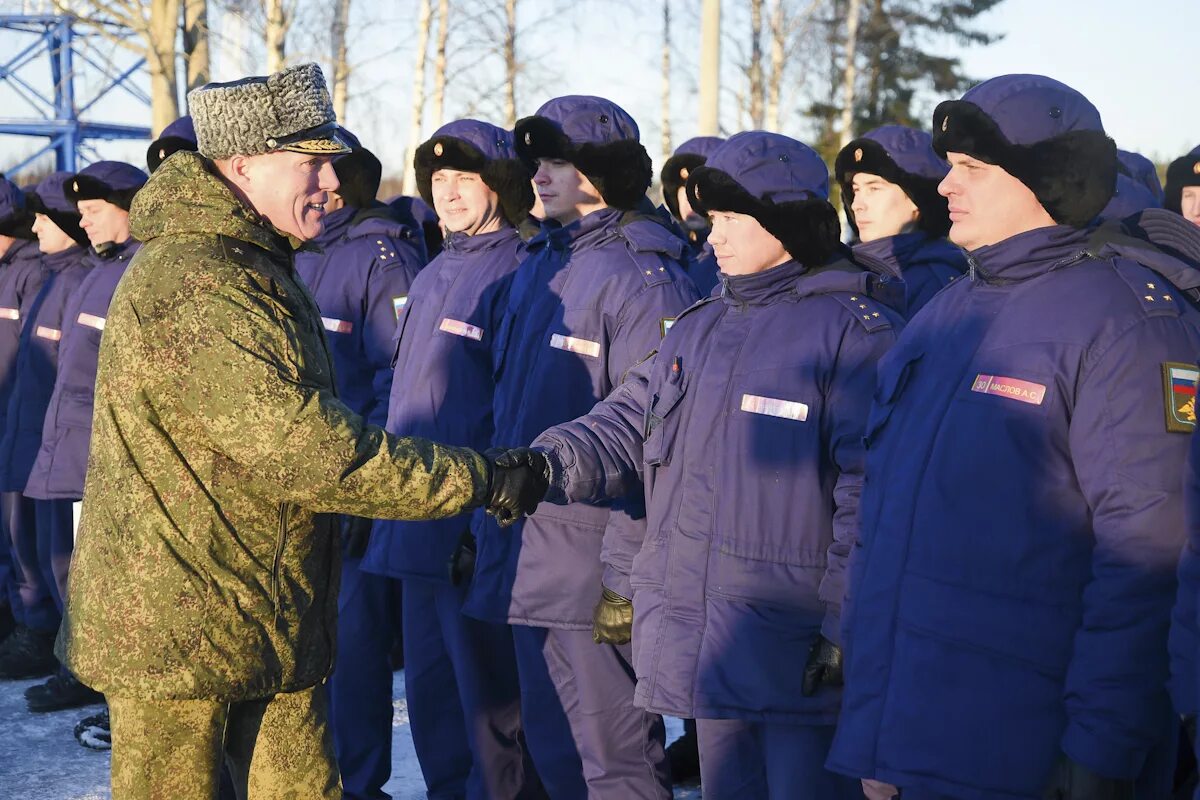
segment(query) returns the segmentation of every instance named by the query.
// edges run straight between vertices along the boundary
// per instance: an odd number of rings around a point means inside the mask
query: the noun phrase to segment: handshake
[[[550,468],[547,459],[539,452],[526,448],[492,449],[483,453],[489,464],[489,484],[486,507],[487,513],[495,517],[501,527],[506,527],[532,513],[547,493],[550,480]]]

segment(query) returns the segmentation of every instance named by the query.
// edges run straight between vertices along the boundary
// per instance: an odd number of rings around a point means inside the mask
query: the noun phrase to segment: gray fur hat
[[[315,155],[332,155],[348,153],[352,150],[339,134],[335,115],[322,71],[317,63],[308,63],[291,67],[268,76],[254,76],[227,83],[211,83],[189,92],[188,101],[194,124],[199,153],[210,159],[222,159],[237,155],[255,155],[278,150],[286,150]]]

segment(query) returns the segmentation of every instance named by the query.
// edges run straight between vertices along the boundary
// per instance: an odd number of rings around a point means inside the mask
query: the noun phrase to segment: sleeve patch
[[[1168,431],[1191,434],[1194,430],[1197,422],[1195,405],[1197,380],[1200,376],[1200,372],[1195,365],[1173,362],[1166,362],[1162,364],[1164,392],[1164,400],[1166,427]]]
[[[665,338],[666,335],[674,325],[677,319],[676,317],[665,317],[660,319],[660,338]]]
[[[404,310],[408,301],[408,295],[402,295],[391,298],[396,319],[399,320],[400,315]]]

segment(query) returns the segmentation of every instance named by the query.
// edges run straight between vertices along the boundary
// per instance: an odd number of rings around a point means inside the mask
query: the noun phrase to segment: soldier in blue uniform
[[[498,373],[494,405],[495,442],[498,446],[525,445],[548,426],[580,416],[620,384],[627,372],[655,348],[669,323],[698,298],[683,268],[685,244],[665,227],[659,215],[634,211],[644,204],[652,168],[631,116],[608,99],[570,95],[547,102],[536,115],[521,120],[514,131],[518,155],[535,169],[534,184],[547,218],[515,276],[498,336]],[[660,717],[634,707],[630,646],[593,638],[593,614],[605,615],[614,594],[629,597],[628,563],[611,563],[606,545],[615,539],[645,535],[644,505],[639,491],[625,500],[553,511],[502,530],[493,519],[477,517],[478,557],[465,611],[476,618],[514,625],[526,741],[543,783],[554,798],[667,798],[670,793]]]
[[[31,228],[34,216],[27,208],[25,193],[10,180],[0,177],[0,429],[11,390],[20,333],[20,309],[23,298],[36,293],[40,279],[40,252]],[[0,535],[0,643],[24,620],[23,609],[14,572],[10,542],[7,535]],[[0,521],[0,531],[6,530]]]
[[[56,587],[43,574],[37,531],[35,502],[22,494],[40,444],[44,417],[54,385],[63,315],[69,298],[92,267],[86,258],[87,235],[81,228],[78,210],[65,193],[64,182],[73,175],[65,172],[50,173],[27,197],[36,216],[33,226],[42,255],[40,285],[36,293],[26,293],[16,311],[22,325],[3,433],[0,437],[0,512],[12,549],[16,580],[25,620],[0,647],[0,679],[39,677],[57,669],[52,645],[62,616],[55,598]]]
[[[691,171],[704,164],[707,158],[724,140],[720,137],[700,136],[685,141],[664,164],[660,172],[660,180],[664,203],[674,219],[685,231],[691,258],[688,265],[688,273],[702,296],[707,296],[717,284],[718,263],[707,241],[710,225],[707,219],[692,208],[686,193],[686,184]]]
[[[1168,168],[1163,207],[1180,214],[1193,224],[1200,225],[1200,145],[1173,161]]]
[[[525,219],[533,197],[526,167],[515,156],[511,132],[469,118],[446,124],[416,150],[415,167],[420,196],[435,209],[449,232],[441,252],[413,282],[404,311],[396,353],[387,429],[398,436],[419,436],[484,450],[492,444],[493,356],[510,282],[524,251],[515,227]],[[507,624],[475,620],[460,614],[475,551],[469,515],[433,522],[378,521],[361,568],[385,577],[373,611],[378,698],[390,699],[391,681],[384,663],[390,628],[403,618],[406,693],[414,747],[430,796],[507,800],[540,796],[538,780],[521,743],[520,700],[511,632]],[[380,717],[371,736],[384,766],[390,764],[390,718]]]
[[[947,171],[946,163],[933,152],[930,134],[903,126],[891,125],[878,128],[852,141],[840,151],[835,161],[835,176],[842,189],[842,199],[847,218],[858,239],[853,246],[855,260],[902,276],[906,292],[905,317],[910,318],[943,287],[966,271],[963,251],[945,239],[949,224],[946,201],[936,190]]]
[[[968,252],[969,274],[943,290],[914,318],[881,363],[865,437],[867,453],[859,549],[853,554],[844,614],[845,696],[829,768],[899,788],[905,800],[933,798],[1096,800],[1169,797],[1173,758],[1163,758],[1175,733],[1167,690],[1166,636],[1183,533],[1182,470],[1193,419],[1182,418],[1175,381],[1200,350],[1200,315],[1184,293],[1196,280],[1195,271],[1124,254],[1094,241],[1088,227],[1111,199],[1117,175],[1116,150],[1094,105],[1073,88],[1041,75],[1007,75],[986,81],[933,112],[934,148],[952,167],[938,189],[948,199],[952,240]]]

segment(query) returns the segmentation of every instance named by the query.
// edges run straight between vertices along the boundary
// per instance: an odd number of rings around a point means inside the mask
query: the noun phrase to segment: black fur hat
[[[685,186],[691,170],[704,164],[709,154],[725,141],[720,137],[705,136],[693,138],[683,143],[665,163],[660,172],[660,181],[664,202],[673,217],[677,220],[682,221],[679,208],[678,191]]]
[[[607,99],[588,96],[567,96],[554,99],[542,106],[535,115],[518,120],[514,132],[517,153],[532,174],[535,170],[535,160],[541,158],[558,158],[568,161],[590,180],[608,206],[624,210],[636,208],[649,187],[653,176],[651,159],[640,141],[637,125],[627,112]]]
[[[1187,154],[1171,162],[1168,168],[1166,184],[1164,190],[1164,208],[1177,213],[1181,213],[1182,192],[1184,187],[1200,185],[1200,145]]]
[[[947,152],[959,152],[998,166],[1027,186],[1052,218],[1060,224],[1084,228],[1102,212],[1115,191],[1117,171],[1116,144],[1105,134],[1098,111],[1081,93],[1042,75],[1008,75],[986,81],[967,92],[961,100],[942,102],[935,110],[933,120],[933,149],[944,158]]]
[[[432,176],[439,168],[478,173],[484,183],[498,196],[502,213],[507,221],[516,228],[525,221],[535,200],[527,167],[515,156],[512,134],[508,131],[481,121],[467,119],[449,123],[438,130],[433,137],[419,146],[413,159],[418,188],[423,200],[432,207]]]
[[[838,153],[835,163],[835,179],[842,189],[842,201],[847,220],[857,236],[858,230],[852,207],[854,201],[853,176],[859,172],[874,175],[900,187],[919,211],[918,227],[930,236],[942,238],[948,233],[950,226],[947,201],[936,189],[948,170],[946,163],[933,152],[929,134],[901,126],[885,126],[852,141]]]
[[[751,216],[782,244],[792,258],[809,268],[823,267],[838,250],[840,243],[840,225],[836,211],[828,201],[828,173],[826,165],[816,152],[802,143],[782,135],[760,131],[737,133],[710,155],[705,164],[691,171],[687,184],[689,202],[700,213],[727,211]]]
[[[369,208],[375,203],[381,182],[382,166],[378,158],[366,148],[359,146],[353,149],[351,153],[333,159],[333,167],[339,181],[338,195],[342,197],[346,205],[357,208]]]

